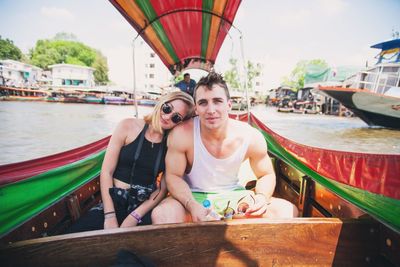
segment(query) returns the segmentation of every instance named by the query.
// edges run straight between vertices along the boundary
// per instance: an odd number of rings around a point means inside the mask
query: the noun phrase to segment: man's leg
[[[267,206],[267,210],[264,216],[264,217],[269,218],[293,218],[298,216],[298,210],[296,206],[290,202],[286,200],[285,199],[272,197],[271,200],[270,204]]]
[[[186,218],[186,211],[182,204],[178,201],[172,197],[168,197],[165,199],[158,205],[153,209],[151,217],[152,217],[152,223],[154,224],[175,223],[179,223],[187,221]]]

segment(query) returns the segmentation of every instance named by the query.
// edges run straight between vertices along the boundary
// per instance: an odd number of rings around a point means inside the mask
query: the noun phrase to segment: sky
[[[223,73],[229,68],[228,61],[230,57],[242,59],[242,50],[246,60],[263,64],[263,84],[266,89],[275,88],[280,85],[284,76],[288,76],[299,60],[323,59],[331,66],[365,66],[366,62],[370,65],[374,63],[374,57],[379,51],[369,46],[392,38],[392,31],[400,31],[400,0],[247,0],[243,0],[233,23],[242,33],[243,39],[242,47],[239,40],[239,33],[236,29],[231,30],[221,49],[215,66],[216,70]],[[108,59],[110,79],[119,86],[132,87],[132,41],[137,34],[118,11],[106,0],[31,0],[0,0],[1,19],[0,28],[0,35],[11,40],[25,53],[34,46],[38,39],[49,39],[59,32],[73,33],[82,42],[101,51]]]

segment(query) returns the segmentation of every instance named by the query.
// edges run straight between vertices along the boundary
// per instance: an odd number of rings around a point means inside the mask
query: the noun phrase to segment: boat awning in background
[[[161,0],[110,0],[110,1],[157,54],[173,75],[175,75],[185,69],[196,68],[208,71],[213,67],[218,53],[227,34],[232,25],[241,0],[222,0],[218,1],[208,0],[165,1]]]
[[[400,39],[396,39],[392,40],[376,44],[371,46],[371,48],[375,48],[385,50],[387,50],[395,48],[399,48],[400,46]]]
[[[361,68],[354,66],[340,66],[333,68],[317,65],[313,65],[315,64],[306,66],[306,71],[304,79],[304,84],[309,85],[317,83],[328,82],[341,82],[353,75],[357,73]]]

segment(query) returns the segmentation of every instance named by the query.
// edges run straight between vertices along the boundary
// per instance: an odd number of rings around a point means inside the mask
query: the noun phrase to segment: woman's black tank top
[[[154,167],[158,153],[161,143],[153,143],[149,142],[146,138],[144,138],[140,154],[137,160],[134,172],[134,176],[132,180],[132,184],[137,185],[145,186],[147,187],[151,186],[154,180]],[[130,183],[130,176],[136,150],[138,146],[140,134],[135,140],[129,144],[122,147],[119,154],[119,158],[114,172],[113,177],[119,180],[128,184]],[[164,172],[165,168],[165,162],[166,148],[163,153],[159,167],[159,172]]]

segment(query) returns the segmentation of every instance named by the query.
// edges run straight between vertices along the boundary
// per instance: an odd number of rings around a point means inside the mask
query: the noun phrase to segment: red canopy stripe
[[[151,3],[155,11],[160,18],[160,21],[180,61],[182,61],[188,58],[197,58],[201,51],[201,23],[202,19],[200,10],[202,10],[201,1],[186,2],[180,1],[163,1],[151,0]],[[168,13],[168,15],[163,16],[161,15]],[[188,46],[188,41],[192,44]],[[189,11],[191,10],[199,10],[197,11]],[[174,63],[180,63],[178,61]]]

